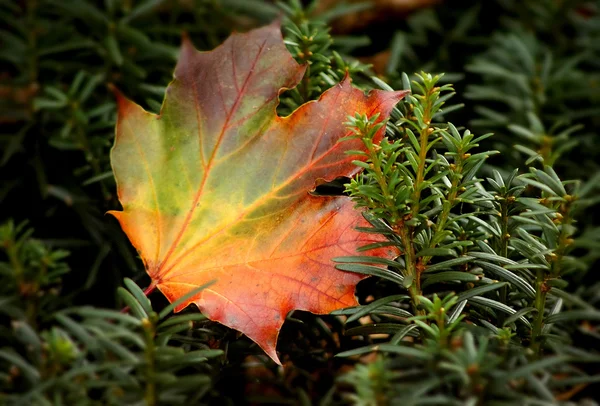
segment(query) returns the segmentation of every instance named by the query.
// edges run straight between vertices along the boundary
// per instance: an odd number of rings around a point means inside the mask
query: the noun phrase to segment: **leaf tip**
[[[276,28],[281,31],[282,23],[284,18],[284,14],[283,13],[279,13],[273,20],[272,22],[268,24],[269,27]],[[282,37],[283,39],[283,35],[282,33]]]
[[[105,213],[106,214],[108,214],[113,216],[118,219],[120,215],[121,212],[122,214],[122,212],[115,210],[110,210]]]
[[[188,33],[184,31],[181,36],[181,51],[180,49],[181,54],[180,57],[189,52],[196,52],[196,48]]]
[[[409,90],[400,90],[392,92],[397,101],[398,102],[411,93],[411,91]]]
[[[117,103],[118,113],[121,114],[126,112],[130,106],[135,104],[124,95],[113,83],[109,83],[108,86],[109,90],[113,93]]]
[[[276,352],[275,348],[269,348],[271,349],[264,348],[263,349],[265,352],[277,365],[282,366],[282,364]]]
[[[344,76],[341,82],[342,83],[351,83],[352,81],[352,79],[348,68],[346,68]]]

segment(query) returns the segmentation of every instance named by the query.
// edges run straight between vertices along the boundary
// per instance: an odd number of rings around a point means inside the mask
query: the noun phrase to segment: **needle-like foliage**
[[[600,254],[598,171],[600,9],[594,0],[497,0],[466,2],[447,1],[400,16],[388,13],[366,26],[382,2],[347,1],[179,0],[0,0],[0,339],[0,405],[234,404],[411,405],[583,405],[595,398],[599,357],[600,284],[595,270]],[[366,110],[343,118],[348,135],[361,151],[352,172],[362,174],[318,186],[315,195],[348,195],[367,217],[360,231],[374,243],[358,253],[341,254],[329,265],[362,281],[355,290],[360,305],[342,309],[327,317],[294,310],[286,316],[276,347],[283,367],[276,366],[252,340],[191,310],[173,316],[173,305],[144,287],[152,285],[136,252],[107,211],[120,209],[109,159],[117,116],[113,85],[149,112],[158,114],[178,56],[183,31],[199,51],[213,50],[234,31],[245,32],[279,19],[287,51],[307,69],[298,86],[280,93],[277,113],[283,118],[338,84],[347,74],[358,89],[411,90],[411,96],[398,104],[385,124]],[[372,247],[400,252],[396,258],[370,256]],[[372,139],[378,130],[385,130],[384,140]],[[192,296],[212,286],[203,283]]]

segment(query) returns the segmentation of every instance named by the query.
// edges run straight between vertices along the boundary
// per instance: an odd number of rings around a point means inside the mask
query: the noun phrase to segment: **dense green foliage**
[[[499,0],[437,6],[415,12],[404,19],[390,19],[351,36],[330,36],[328,25],[339,15],[368,7],[360,3],[319,12],[316,3],[305,7],[297,0],[276,5],[260,0],[140,1],[0,0],[1,42],[0,129],[0,404],[217,404],[272,403],[385,405],[390,404],[581,404],[592,396],[599,361],[600,282],[593,270],[600,255],[600,222],[593,208],[600,199],[597,137],[600,126],[600,5],[593,1]],[[158,110],[176,60],[182,31],[186,31],[199,49],[213,49],[233,30],[244,30],[269,21],[282,12],[285,42],[296,59],[310,65],[300,86],[281,95],[280,114],[286,114],[339,81],[348,71],[359,88],[412,89],[412,95],[398,105],[387,124],[387,137],[379,146],[372,143],[374,117],[349,117],[348,128],[368,149],[365,171],[353,180],[341,179],[318,190],[323,193],[348,193],[358,206],[366,207],[373,227],[363,231],[384,234],[403,253],[393,261],[364,257],[336,258],[339,270],[375,275],[360,284],[357,293],[363,305],[324,318],[297,311],[289,315],[277,346],[285,368],[278,368],[249,340],[205,318],[192,308],[176,316],[159,293],[145,298],[143,266],[115,221],[103,213],[118,206],[109,159],[116,115],[110,83],[153,112]],[[375,72],[363,57],[389,49],[389,57],[383,72]]]

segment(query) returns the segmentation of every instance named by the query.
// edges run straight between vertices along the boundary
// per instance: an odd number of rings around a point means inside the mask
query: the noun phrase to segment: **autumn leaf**
[[[116,139],[111,158],[123,211],[112,212],[141,256],[153,284],[172,302],[212,279],[217,282],[178,307],[176,312],[194,302],[208,318],[240,331],[256,342],[272,359],[280,363],[275,350],[278,333],[289,310],[299,309],[321,314],[356,304],[354,289],[362,276],[334,269],[331,257],[355,254],[358,247],[381,239],[377,236],[357,232],[353,227],[368,225],[347,197],[320,197],[309,194],[318,182],[355,174],[357,170],[346,150],[362,148],[361,140],[337,141],[347,133],[343,123],[356,112],[386,118],[396,102],[404,96],[405,92],[372,91],[368,96],[351,86],[348,79],[324,93],[319,101],[306,103],[288,117],[277,117],[278,94],[285,88],[293,88],[302,78],[305,68],[296,63],[284,46],[278,23],[243,34],[235,34],[212,52],[197,52],[189,40],[184,41],[173,81],[167,89],[160,115],[151,114],[119,94]],[[377,249],[372,255],[394,256],[391,250]]]

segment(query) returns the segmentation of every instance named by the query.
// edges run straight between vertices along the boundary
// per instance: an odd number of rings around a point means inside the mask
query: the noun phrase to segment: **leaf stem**
[[[152,293],[155,289],[157,285],[154,281],[146,288],[145,288],[143,292],[145,296],[147,296]]]
[[[143,292],[146,297],[152,293],[155,289],[157,285],[155,282],[156,281],[152,281],[150,285],[146,288],[145,288]],[[125,306],[121,311],[121,313],[128,313],[130,309],[130,307],[129,306]]]

